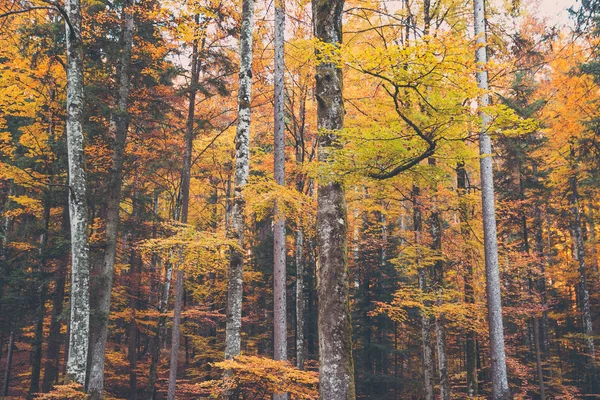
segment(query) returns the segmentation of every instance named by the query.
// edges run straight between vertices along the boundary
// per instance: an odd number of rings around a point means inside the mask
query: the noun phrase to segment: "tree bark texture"
[[[242,25],[240,37],[240,66],[238,100],[238,123],[235,141],[236,149],[236,158],[234,196],[231,213],[231,222],[228,233],[229,237],[237,240],[241,249],[244,244],[244,231],[245,225],[244,216],[246,203],[243,191],[248,181],[249,173],[249,149],[252,81],[252,48],[254,13],[254,0],[243,0],[242,9]],[[228,285],[225,350],[225,359],[230,359],[240,354],[241,348],[241,340],[240,335],[242,311],[244,253],[239,249],[232,249],[228,275]]]
[[[80,0],[67,0],[64,4],[69,21],[66,26],[67,70],[67,123],[66,129],[69,177],[69,200],[71,235],[71,305],[69,351],[67,365],[67,381],[73,381],[85,386],[88,355],[90,304],[89,303],[89,250],[85,163],[84,159],[83,112],[84,102],[83,79],[83,51],[81,29],[82,17],[81,13]]]
[[[469,224],[470,216],[468,205],[465,197],[469,190],[468,183],[468,178],[464,163],[460,162],[457,166],[457,189],[459,197],[459,214],[461,235],[465,238],[465,243],[469,241],[471,236]],[[472,329],[467,329],[465,341],[467,384],[467,394],[472,397],[477,396],[478,390],[476,332]],[[465,261],[464,290],[465,302],[471,305],[475,304],[475,296],[473,283],[474,281],[474,275],[472,261],[468,254]]]
[[[275,0],[274,40],[274,175],[275,181],[278,185],[285,186],[285,157],[284,148],[285,144],[284,130],[285,126],[284,117],[284,43],[285,21],[285,2],[281,0]],[[274,217],[274,269],[273,273],[274,313],[274,360],[287,360],[287,353],[286,268],[285,216],[276,201]],[[274,400],[287,400],[287,394],[282,393],[273,395]]]
[[[100,265],[98,276],[94,276],[91,287],[91,294],[94,298],[94,303],[97,307],[90,322],[92,333],[90,347],[91,356],[90,363],[88,389],[91,399],[102,399],[104,389],[104,364],[109,321],[110,305],[115,261],[116,259],[122,179],[125,148],[129,123],[128,110],[128,105],[130,86],[130,69],[134,27],[133,4],[132,0],[126,0],[123,11],[122,44],[121,50],[118,81],[119,85],[116,111],[113,110],[110,130],[111,136],[114,136],[112,163],[107,185],[106,238],[106,245],[103,261]]]
[[[347,245],[347,210],[344,187],[337,177],[322,173],[319,177],[317,214],[317,237],[319,262],[318,269],[318,320],[320,375],[319,391],[321,400],[355,400],[354,369],[352,351],[352,330],[349,303]],[[342,68],[336,63],[335,54],[325,55],[316,66],[316,83],[315,96],[317,100],[317,118],[319,133],[318,141],[319,146],[318,157],[320,163],[328,163],[332,151],[339,147],[337,131],[343,129],[344,109],[342,94],[343,86]],[[321,42],[339,48],[342,41],[342,16],[344,0],[312,0],[315,38]]]
[[[484,248],[485,256],[488,321],[490,340],[490,353],[492,388],[492,400],[502,400],[510,398],[510,394],[508,384],[504,343],[504,332],[502,316],[501,287],[499,270],[493,175],[492,150],[491,137],[486,133],[491,121],[485,109],[489,104],[487,64],[486,24],[484,0],[474,0],[474,24],[476,40],[476,60],[478,67],[476,75],[479,88],[484,92],[479,99],[479,113],[482,125],[479,137],[483,224],[484,232]]]
[[[188,219],[192,158],[194,132],[195,102],[198,85],[199,75],[199,65],[198,42],[194,41],[192,52],[192,58],[191,79],[190,83],[188,113],[186,125],[184,162],[182,170],[181,189],[179,202],[180,204],[180,211],[179,216],[182,223],[187,225]],[[175,399],[178,360],[181,332],[181,313],[183,304],[184,286],[184,271],[178,268],[175,272],[176,278],[174,312],[171,342],[169,381],[167,399],[171,400]],[[195,22],[198,26],[200,16],[196,16]]]

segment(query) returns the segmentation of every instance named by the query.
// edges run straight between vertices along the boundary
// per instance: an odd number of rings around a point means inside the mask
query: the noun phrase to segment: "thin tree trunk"
[[[572,216],[573,216],[572,223],[573,240],[575,244],[576,256],[579,266],[579,276],[580,310],[582,322],[585,346],[585,352],[588,358],[588,367],[593,375],[595,360],[595,352],[594,337],[589,294],[587,284],[584,246],[581,225],[581,216],[579,203],[578,182],[576,177],[570,178],[571,195],[569,197]]]
[[[296,365],[298,369],[303,370],[306,357],[306,350],[304,341],[305,337],[305,317],[304,284],[305,271],[304,240],[304,221],[301,216],[300,224],[297,228],[295,235],[295,254],[296,276]],[[299,127],[296,137],[295,157],[297,166],[302,166],[304,159],[304,124]],[[296,178],[296,189],[299,193],[303,193],[304,185],[304,181],[302,175],[298,174]],[[304,101],[301,99],[300,110],[302,114],[302,122],[304,119]]]
[[[588,210],[587,217],[589,225],[589,239],[591,260],[591,267],[595,274],[598,274],[599,270],[598,264],[597,241],[596,239],[594,207],[592,202],[588,200]]]
[[[69,171],[69,200],[70,210],[72,271],[71,278],[71,305],[69,351],[67,366],[67,381],[73,381],[85,386],[88,355],[90,309],[89,304],[89,255],[87,201],[86,196],[86,178],[84,156],[83,117],[84,98],[83,85],[83,47],[81,31],[82,18],[80,4],[80,0],[67,0],[65,4],[68,21],[66,25],[67,71],[67,124],[66,129]]]
[[[162,339],[166,333],[166,316],[163,315],[167,308],[173,268],[171,263],[167,262],[165,269],[165,275],[162,288],[158,310],[160,315],[159,316],[157,326],[156,333],[151,340],[150,346],[151,360],[147,390],[147,395],[151,400],[155,399],[155,387],[157,378],[158,366],[160,359],[160,350]]]
[[[180,220],[183,224],[187,224],[188,220],[189,199],[194,131],[195,105],[196,94],[198,89],[199,69],[198,43],[196,39],[193,44],[192,55],[191,78],[189,92],[189,101],[185,140],[185,149],[180,198]],[[184,286],[184,271],[181,269],[176,269],[176,279],[174,313],[171,342],[171,349],[169,381],[167,399],[170,400],[175,400],[175,395],[181,328],[181,313],[183,302]],[[195,21],[197,27],[199,23],[200,16],[196,14]]]
[[[285,21],[285,4],[283,0],[275,0],[274,63],[274,176],[276,184],[285,186],[285,179],[284,96],[284,43]],[[286,269],[285,217],[276,200],[274,216],[274,269],[273,274],[274,290],[274,360],[287,360],[287,352]],[[287,400],[287,393],[278,393],[273,396],[274,400]]]
[[[235,141],[236,145],[236,159],[234,196],[231,213],[231,224],[228,231],[228,236],[237,240],[241,249],[244,245],[244,235],[245,223],[244,219],[245,201],[243,190],[248,182],[249,170],[249,150],[252,74],[252,43],[254,12],[254,0],[243,0],[242,9],[242,26],[240,36],[240,65],[238,103],[238,123]],[[241,348],[241,340],[240,336],[242,309],[244,253],[239,249],[232,249],[228,275],[228,285],[225,350],[225,359],[230,359],[240,354]]]
[[[465,349],[466,353],[467,393],[469,397],[475,397],[478,392],[476,333],[473,329],[469,329],[466,333],[466,340]],[[469,226],[470,214],[465,197],[469,190],[467,183],[468,179],[464,164],[465,163],[461,162],[457,165],[457,189],[459,197],[459,213],[461,234],[467,243],[470,239],[470,230]],[[469,251],[466,257],[465,265],[466,269],[464,279],[464,288],[465,302],[470,305],[475,304],[474,285],[473,287],[474,277],[472,261]]]
[[[99,266],[99,275],[94,277],[91,288],[91,294],[94,298],[97,308],[94,312],[95,317],[90,320],[93,340],[90,344],[91,359],[90,372],[88,387],[88,391],[92,400],[103,398],[104,382],[104,363],[108,330],[112,286],[117,247],[124,153],[129,123],[128,108],[130,85],[130,69],[134,27],[133,0],[126,0],[124,6],[124,15],[122,45],[120,58],[119,83],[117,109],[113,112],[110,131],[114,136],[114,144],[111,168],[107,184],[108,192],[106,219],[106,246],[104,256],[104,262]]]
[[[137,375],[136,371],[138,356],[138,328],[136,320],[136,313],[139,294],[139,277],[138,268],[140,260],[136,251],[136,247],[137,234],[135,226],[139,224],[138,217],[138,203],[136,189],[134,186],[132,212],[133,226],[130,239],[129,276],[129,289],[130,287],[129,298],[130,315],[128,344],[129,378],[129,384],[130,400],[136,400],[138,388],[137,385]]]
[[[474,0],[474,22],[476,41],[476,61],[479,66],[477,73],[477,80],[479,88],[486,92],[479,97],[479,112],[482,123],[479,139],[482,198],[482,207],[484,231],[484,241],[486,276],[486,285],[488,316],[488,322],[490,338],[490,352],[492,387],[492,400],[502,400],[510,398],[507,375],[502,314],[501,287],[498,260],[498,254],[494,192],[492,153],[491,137],[486,133],[491,121],[485,110],[489,104],[487,64],[486,24],[484,0]]]
[[[320,373],[320,399],[325,400],[355,400],[354,365],[352,351],[352,329],[349,304],[347,245],[347,209],[343,184],[332,175],[323,175],[319,175],[317,216],[317,234],[319,261],[318,276],[318,318]],[[316,66],[316,83],[315,96],[317,100],[317,118],[319,133],[318,159],[323,163],[331,162],[330,156],[338,147],[336,131],[343,129],[344,109],[342,94],[343,86],[342,70],[335,61],[324,59]],[[316,39],[338,49],[342,41],[342,17],[344,0],[313,0],[313,16]]]
[[[296,233],[295,240],[295,252],[296,274],[296,367],[301,370],[304,369],[305,356],[304,335],[304,326],[305,324],[304,317],[304,238],[303,227],[299,227]]]
[[[545,358],[549,358],[549,349],[550,347],[549,340],[548,312],[547,308],[546,277],[545,270],[546,258],[544,254],[544,247],[541,212],[539,205],[535,203],[534,208],[535,230],[535,245],[539,267],[539,276],[536,283],[536,289],[540,296],[540,303],[543,308],[542,312],[541,323],[539,327],[540,332],[541,348]]]
[[[434,355],[433,340],[431,339],[432,323],[432,319],[427,310],[421,312],[421,336],[423,352],[423,381],[425,392],[425,400],[434,400],[434,383],[433,379],[434,371]],[[422,232],[422,214],[420,202],[420,188],[415,185],[412,192],[413,202],[413,229],[415,237],[415,245],[420,247]],[[419,255],[417,256],[418,274],[418,281],[419,289],[424,293],[429,290],[427,279],[428,272],[426,268],[421,266],[421,259]],[[431,306],[427,302],[424,307]]]
[[[2,392],[4,397],[8,396],[10,378],[12,367],[13,352],[15,333],[14,328],[10,334],[8,345],[7,358],[6,362],[6,366],[4,375],[3,392]]]
[[[63,307],[65,287],[65,276],[68,263],[62,260],[58,263],[54,288],[52,309],[50,326],[46,354],[46,361],[44,367],[44,374],[42,384],[42,392],[45,393],[51,390],[52,386],[58,381],[59,369],[61,338],[61,322],[60,318],[62,313]]]
[[[42,361],[43,328],[45,313],[45,307],[47,292],[47,285],[44,279],[44,267],[46,263],[51,205],[52,199],[50,189],[47,189],[44,198],[43,223],[43,230],[40,237],[40,243],[38,269],[40,284],[38,291],[38,303],[36,313],[36,320],[33,343],[30,356],[31,374],[30,385],[28,393],[28,398],[32,398],[34,393],[39,392],[40,377]]]
[[[534,344],[536,359],[536,366],[537,378],[539,383],[540,395],[540,400],[545,400],[545,390],[544,377],[542,365],[540,339],[539,318],[537,317],[532,318],[533,322],[534,334]]]

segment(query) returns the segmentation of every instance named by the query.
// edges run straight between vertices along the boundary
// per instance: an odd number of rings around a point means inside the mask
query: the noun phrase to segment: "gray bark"
[[[198,87],[199,73],[199,65],[198,42],[194,40],[192,51],[191,82],[190,80],[188,113],[186,126],[184,163],[183,163],[180,198],[180,221],[185,225],[188,221],[189,197],[190,191],[191,171],[193,144],[194,133],[195,101]],[[183,303],[184,285],[184,271],[178,268],[175,273],[176,277],[174,313],[171,342],[170,368],[169,373],[169,381],[167,397],[168,400],[175,400],[175,395],[179,349],[181,333],[181,314]],[[198,25],[200,16],[198,14],[195,19],[196,26]]]
[[[539,318],[534,316],[533,321],[534,347],[536,358],[536,369],[540,392],[540,400],[545,400],[545,388],[543,371],[541,357],[540,333],[539,324]]]
[[[275,0],[274,40],[274,178],[278,185],[285,186],[285,182],[284,101],[284,43],[285,21],[285,3],[281,0]],[[274,269],[273,274],[274,292],[274,360],[287,360],[286,276],[286,252],[285,229],[285,215],[281,211],[276,200],[274,218]],[[287,400],[287,393],[277,393],[272,398],[276,400]]]
[[[589,367],[593,367],[595,362],[595,352],[594,337],[589,294],[587,284],[585,258],[585,254],[581,224],[581,215],[579,203],[578,182],[576,177],[572,177],[570,180],[571,193],[569,197],[571,212],[573,217],[572,224],[573,239],[576,252],[576,261],[578,261],[579,271],[579,281],[580,309],[585,345],[585,352],[588,357]]]
[[[41,281],[38,290],[38,303],[36,313],[36,321],[34,333],[34,338],[30,355],[31,373],[30,385],[28,394],[28,398],[33,398],[33,395],[39,391],[40,378],[42,359],[43,328],[45,313],[45,307],[47,292],[47,285],[43,277],[46,262],[49,228],[51,205],[52,198],[50,189],[46,189],[44,196],[43,225],[43,230],[40,236],[40,243],[38,268],[39,278]]]
[[[304,235],[301,226],[296,233],[295,242],[295,253],[296,275],[296,367],[301,370],[304,369],[305,354],[304,337],[304,327],[305,323],[304,318],[304,242]]]
[[[434,400],[434,377],[434,353],[433,342],[431,338],[431,334],[433,322],[431,316],[425,312],[421,312],[421,336],[423,352],[423,381],[425,392],[425,400]],[[422,213],[419,196],[420,194],[420,188],[415,185],[412,192],[413,210],[413,228],[415,239],[415,243],[418,247],[421,243],[422,229]],[[421,291],[425,292],[429,290],[427,280],[428,273],[427,268],[422,267],[419,255],[417,258],[418,274],[418,286]],[[424,304],[425,307],[430,304]]]
[[[296,276],[296,367],[301,370],[304,368],[304,363],[306,356],[306,351],[304,341],[305,316],[304,287],[305,264],[304,249],[304,232],[303,219],[298,227],[295,236],[295,254]],[[296,141],[295,156],[297,165],[302,166],[304,159],[304,144],[305,110],[304,94],[300,99],[300,123],[298,124],[294,121],[294,133]],[[296,178],[296,188],[301,194],[304,189],[304,180],[302,174],[298,174]]]
[[[457,190],[459,197],[459,217],[461,234],[467,243],[470,239],[471,235],[469,226],[470,214],[465,196],[469,191],[467,183],[468,177],[463,163],[462,162],[457,165]],[[465,347],[466,355],[467,389],[467,394],[472,397],[477,396],[478,390],[476,332],[472,329],[468,329],[466,333],[466,340]],[[465,268],[464,285],[465,302],[469,304],[475,304],[474,285],[473,287],[474,278],[473,267],[471,258],[467,256]]]
[[[318,323],[320,370],[320,398],[324,400],[355,400],[354,366],[352,352],[352,330],[349,303],[347,244],[347,209],[343,184],[334,176],[321,174],[319,178],[317,213],[317,237],[319,262],[318,271]],[[336,131],[343,129],[344,109],[342,94],[343,86],[342,69],[332,60],[323,60],[316,66],[316,81],[315,96],[317,100],[317,120],[319,132],[318,142],[319,146],[318,157],[320,163],[327,163],[333,150],[339,147]],[[342,16],[344,0],[313,0],[313,17],[316,39],[327,44],[339,47],[342,41]]]
[[[236,159],[234,196],[231,213],[231,222],[228,232],[228,236],[237,240],[241,248],[244,244],[244,233],[245,223],[244,219],[245,201],[243,191],[248,181],[249,171],[249,148],[252,80],[252,44],[254,4],[254,0],[243,0],[242,9],[242,26],[240,36],[240,67],[238,97],[238,123],[235,141],[236,147]],[[241,348],[240,330],[241,326],[243,286],[243,273],[244,255],[241,250],[232,249],[228,275],[228,287],[225,348],[225,359],[230,359],[240,354]]]
[[[58,263],[54,288],[52,309],[47,348],[46,353],[46,361],[44,367],[44,373],[42,383],[42,392],[46,393],[51,390],[52,386],[57,382],[59,373],[59,361],[61,341],[61,334],[60,332],[62,324],[60,320],[63,308],[65,285],[65,269],[68,267],[66,261],[62,260]]]
[[[106,245],[103,263],[100,264],[98,275],[94,277],[91,287],[91,294],[94,299],[95,308],[90,324],[92,332],[90,346],[90,364],[88,390],[91,399],[102,399],[104,389],[104,365],[109,319],[111,294],[113,281],[114,268],[116,257],[123,167],[125,147],[129,122],[128,111],[128,103],[130,87],[130,70],[134,25],[134,18],[131,8],[133,4],[132,0],[127,0],[124,5],[123,18],[123,31],[118,80],[119,84],[117,106],[112,114],[110,132],[114,139],[112,163],[107,185],[108,192],[106,218]]]
[[[68,21],[66,25],[67,73],[67,124],[66,128],[69,174],[69,200],[71,235],[71,305],[69,351],[67,365],[67,381],[74,381],[85,386],[88,353],[90,308],[89,303],[89,256],[88,223],[86,193],[86,178],[84,156],[83,117],[84,98],[83,85],[83,48],[81,30],[82,15],[81,15],[80,0],[67,0],[65,4]]]
[[[507,375],[502,314],[501,288],[498,259],[496,220],[494,198],[494,190],[491,137],[486,133],[491,121],[484,109],[489,105],[487,63],[486,26],[484,0],[474,0],[474,22],[476,41],[476,62],[478,63],[477,80],[479,88],[486,92],[479,97],[479,114],[482,121],[481,131],[479,137],[482,202],[486,275],[486,284],[488,319],[490,342],[490,353],[492,388],[492,400],[502,400],[510,398]]]

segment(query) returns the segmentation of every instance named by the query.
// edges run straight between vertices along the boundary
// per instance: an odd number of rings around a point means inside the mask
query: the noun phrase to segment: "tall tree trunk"
[[[471,236],[469,224],[470,216],[469,208],[465,196],[469,191],[467,174],[464,163],[460,162],[457,166],[457,189],[459,197],[459,207],[460,229],[465,242],[469,241]],[[468,396],[475,397],[478,392],[476,333],[474,329],[469,329],[466,333],[466,341],[465,348],[466,354],[467,392]],[[474,274],[473,270],[472,259],[469,251],[466,256],[465,265],[464,288],[465,302],[470,305],[475,304],[474,283]]]
[[[542,365],[541,354],[540,336],[539,321],[539,317],[532,317],[533,322],[534,338],[534,347],[536,358],[536,369],[540,392],[540,400],[545,400],[545,390],[544,377]]]
[[[594,206],[592,201],[588,201],[588,209],[587,218],[589,225],[589,235],[590,253],[591,257],[590,262],[592,269],[597,275],[599,271],[598,260],[597,244],[595,228],[595,221]]]
[[[10,333],[8,345],[7,357],[5,371],[4,376],[2,396],[7,397],[9,392],[9,388],[10,378],[12,370],[13,349],[14,345],[15,333],[14,327]]]
[[[51,319],[47,344],[46,357],[44,368],[44,374],[42,384],[42,392],[45,393],[51,390],[52,386],[57,382],[59,373],[60,347],[62,342],[61,337],[61,316],[63,308],[65,285],[65,279],[66,269],[68,265],[67,261],[59,260],[57,267],[52,304]]]
[[[34,393],[39,392],[40,376],[42,361],[43,328],[45,313],[45,307],[47,292],[47,286],[44,275],[44,271],[46,262],[51,205],[52,197],[50,188],[48,188],[44,194],[43,225],[43,230],[40,236],[40,243],[38,269],[40,284],[38,291],[38,303],[36,313],[36,321],[32,346],[30,357],[31,373],[30,385],[28,393],[28,398],[32,398]]]
[[[440,387],[440,400],[449,400],[451,396],[447,362],[446,345],[445,320],[445,315],[442,313],[435,318],[436,343],[437,351],[439,385]],[[434,204],[429,223],[432,242],[431,249],[436,253],[438,257],[442,257],[442,225],[441,214]],[[436,260],[433,269],[434,288],[436,293],[436,304],[439,308],[442,304],[442,300],[444,285],[443,277],[444,275],[444,263],[441,258]],[[428,159],[429,166],[435,167],[437,162],[433,156]],[[437,196],[437,187],[434,185],[433,201],[435,205],[438,201]]]
[[[243,191],[248,181],[249,171],[249,148],[252,78],[252,48],[254,12],[254,0],[243,0],[242,9],[242,26],[240,36],[240,66],[238,100],[238,123],[235,141],[236,145],[236,159],[234,196],[231,214],[231,223],[228,236],[238,241],[239,246],[243,249],[245,223],[244,219],[245,201]],[[230,359],[240,354],[241,348],[241,340],[240,336],[242,309],[244,253],[239,249],[232,249],[228,275],[228,285],[225,350],[225,359]]]
[[[320,376],[320,398],[324,400],[355,400],[354,366],[352,352],[352,330],[349,301],[347,246],[347,209],[343,184],[332,175],[321,175],[319,177],[317,215],[317,233],[319,264],[318,273],[318,317]],[[336,132],[343,129],[344,115],[342,70],[335,60],[324,59],[316,66],[316,80],[317,118],[319,133],[319,143],[318,158],[321,163],[331,162],[330,156],[339,146]],[[344,0],[313,0],[313,16],[316,39],[337,49],[342,43],[342,17]]]
[[[195,101],[198,88],[199,70],[198,40],[194,40],[192,51],[191,80],[190,80],[188,112],[185,137],[185,147],[184,162],[182,172],[180,199],[180,220],[183,224],[187,224],[188,220],[189,199],[190,189],[192,156],[194,133]],[[167,400],[175,400],[175,395],[181,327],[181,313],[183,302],[184,286],[184,271],[178,268],[175,273],[176,277],[174,313],[171,342],[171,350],[168,391]],[[200,16],[196,14],[195,21],[197,27],[199,23]]]
[[[136,400],[138,388],[137,385],[137,375],[136,371],[138,356],[138,328],[136,320],[136,311],[138,306],[139,290],[139,266],[141,261],[136,251],[137,232],[135,227],[139,224],[138,217],[138,210],[137,189],[135,186],[132,198],[132,212],[133,226],[130,241],[129,274],[129,301],[130,315],[128,341],[129,380],[129,384],[130,400]]]
[[[88,391],[92,400],[103,398],[104,382],[104,363],[109,320],[111,294],[113,281],[114,268],[116,257],[123,167],[125,147],[129,123],[128,108],[130,85],[130,69],[134,27],[133,0],[126,0],[124,5],[122,43],[118,78],[119,82],[117,109],[113,111],[110,131],[114,136],[112,163],[107,185],[108,191],[106,218],[106,244],[103,263],[100,264],[98,274],[92,281],[91,294],[97,307],[91,320],[92,338],[90,345],[91,358],[90,373],[88,385]]]
[[[543,308],[539,329],[540,333],[541,347],[545,359],[549,357],[549,334],[546,285],[546,276],[545,272],[546,258],[544,254],[544,244],[542,226],[543,222],[539,205],[535,203],[534,207],[535,231],[534,235],[535,239],[535,243],[536,253],[539,265],[539,275],[536,284],[536,290],[540,296],[540,303]]]
[[[579,203],[578,182],[576,176],[570,178],[570,186],[571,192],[569,199],[572,216],[572,228],[573,236],[579,269],[579,278],[580,310],[583,329],[585,348],[585,352],[588,358],[588,367],[593,378],[595,371],[595,352],[594,337],[589,294],[587,284],[584,246],[581,225],[581,215]]]
[[[163,315],[167,308],[173,268],[171,263],[167,262],[165,266],[165,274],[162,287],[158,309],[160,315],[158,321],[155,335],[152,337],[150,345],[151,362],[149,372],[147,391],[147,395],[151,400],[155,399],[155,388],[158,371],[158,366],[160,359],[160,350],[162,339],[166,333],[166,316]]]
[[[284,119],[284,89],[285,85],[284,74],[284,43],[285,21],[285,0],[275,0],[274,40],[274,176],[276,184],[285,186],[285,143],[284,130],[285,126]],[[273,274],[274,290],[274,360],[287,360],[287,352],[286,269],[285,217],[276,200],[274,218],[274,269]],[[284,400],[288,397],[286,393],[273,395],[274,400]]]
[[[67,124],[66,128],[69,174],[69,197],[71,236],[71,305],[69,351],[67,365],[67,381],[73,381],[85,386],[88,354],[90,309],[89,304],[89,253],[85,163],[84,158],[83,115],[84,100],[83,83],[83,47],[81,29],[82,18],[80,4],[80,0],[66,0],[65,5],[68,21],[66,25],[67,71]]]
[[[479,88],[484,91],[479,100],[479,113],[482,125],[479,140],[482,199],[482,211],[483,217],[487,304],[490,341],[490,352],[492,387],[492,400],[502,400],[510,398],[507,375],[502,314],[501,287],[498,260],[498,254],[494,191],[491,137],[486,133],[491,121],[485,110],[489,103],[487,64],[487,44],[484,0],[474,0],[474,22],[476,41],[476,62],[478,63],[477,80]]]
[[[433,379],[434,371],[434,354],[433,341],[431,337],[432,325],[432,318],[427,311],[423,311],[420,316],[421,318],[421,336],[423,352],[423,381],[425,392],[425,400],[434,400],[434,383]],[[412,192],[413,210],[413,229],[415,237],[415,245],[420,247],[422,232],[422,211],[420,201],[420,188],[414,184]],[[429,290],[427,281],[428,269],[421,266],[421,257],[417,254],[418,276],[418,282],[419,288],[423,293]],[[431,306],[427,302],[424,306]]]

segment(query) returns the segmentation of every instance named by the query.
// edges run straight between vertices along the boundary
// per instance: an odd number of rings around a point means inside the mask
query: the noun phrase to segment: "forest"
[[[541,0],[0,0],[0,399],[222,399],[421,400],[480,399],[600,399],[600,357],[595,349],[600,322],[599,260],[600,190],[600,0],[559,1]],[[563,18],[549,18],[558,5]]]

